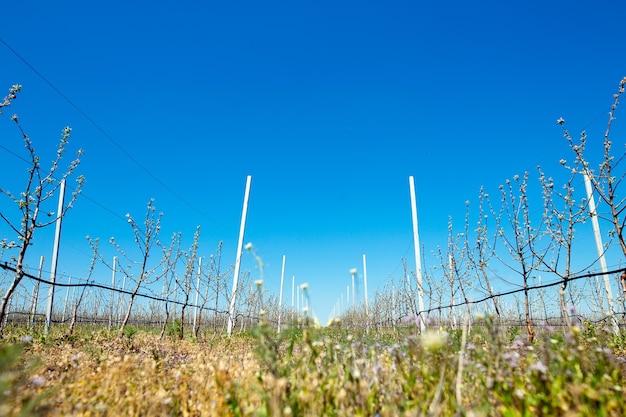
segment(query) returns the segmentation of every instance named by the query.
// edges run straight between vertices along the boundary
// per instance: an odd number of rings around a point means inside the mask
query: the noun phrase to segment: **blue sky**
[[[20,138],[8,117],[15,111],[40,152],[52,159],[58,133],[65,124],[73,127],[72,150],[86,150],[79,172],[87,178],[83,195],[65,220],[58,270],[84,276],[91,255],[84,235],[101,238],[103,249],[111,236],[130,247],[133,234],[123,218],[127,212],[140,219],[150,198],[164,215],[162,238],[181,231],[188,246],[198,224],[202,229],[200,253],[208,256],[222,239],[224,263],[234,262],[246,175],[253,175],[245,241],[252,242],[265,263],[266,286],[277,293],[283,254],[287,257],[286,276],[308,284],[313,307],[323,322],[350,281],[349,269],[357,267],[362,278],[362,254],[367,254],[370,293],[402,274],[401,257],[414,267],[408,177],[414,175],[418,197],[421,239],[427,253],[446,244],[448,216],[462,227],[466,201],[475,202],[481,185],[494,194],[505,179],[529,170],[533,179],[539,163],[552,175],[559,176],[558,159],[571,157],[556,120],[562,115],[575,135],[582,129],[601,134],[606,125],[606,115],[626,67],[620,2],[455,2],[307,2],[178,2],[114,0],[104,3],[69,1],[3,3],[0,37],[11,49],[0,43],[0,89],[22,83],[24,91],[0,120],[2,145],[21,151]],[[2,186],[20,187],[23,162],[2,150]],[[47,229],[36,243],[30,263],[36,264],[40,252],[48,254],[52,231]],[[244,255],[244,266],[257,274],[252,256]]]

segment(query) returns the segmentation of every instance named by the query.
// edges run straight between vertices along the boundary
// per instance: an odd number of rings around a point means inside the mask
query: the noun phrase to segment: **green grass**
[[[343,416],[463,415],[484,416],[613,416],[626,415],[624,348],[624,335],[616,336],[602,328],[587,323],[583,328],[561,329],[539,329],[535,342],[528,345],[522,331],[496,325],[488,317],[476,323],[466,332],[459,330],[430,329],[420,335],[416,328],[353,330],[340,328],[291,327],[278,334],[270,327],[263,325],[232,337],[203,335],[193,340],[170,337],[160,342],[154,333],[136,329],[131,335],[90,327],[79,328],[71,338],[65,337],[61,329],[45,337],[35,334],[27,344],[20,341],[26,334],[25,329],[11,328],[0,351],[3,396],[2,414],[88,415]]]

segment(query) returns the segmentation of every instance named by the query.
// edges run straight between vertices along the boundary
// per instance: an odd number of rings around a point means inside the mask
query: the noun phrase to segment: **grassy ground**
[[[319,329],[305,327],[288,330],[278,335],[266,326],[231,337],[204,335],[198,340],[179,340],[172,335],[161,341],[151,332],[131,328],[123,334],[90,328],[80,329],[71,337],[53,333],[45,337],[19,328],[9,328],[5,333],[0,352],[0,415],[223,416],[410,416],[426,415],[519,416],[559,415],[564,416],[626,416],[624,338],[591,325],[567,330],[544,329],[533,344],[528,344],[517,329],[499,328],[487,317],[466,331],[433,329],[419,335],[416,329],[353,332],[338,327]]]

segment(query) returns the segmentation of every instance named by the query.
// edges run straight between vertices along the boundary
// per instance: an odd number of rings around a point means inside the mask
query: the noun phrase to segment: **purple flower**
[[[519,361],[520,355],[519,353],[515,351],[511,351],[506,353],[502,355],[503,360],[507,362],[511,368],[517,368],[519,365]]]
[[[536,362],[531,365],[530,364],[529,370],[534,371],[536,371],[543,374],[547,373],[548,369],[546,365],[542,362],[540,361],[536,361]]]

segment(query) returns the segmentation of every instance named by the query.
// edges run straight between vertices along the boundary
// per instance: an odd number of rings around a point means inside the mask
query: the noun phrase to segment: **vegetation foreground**
[[[178,340],[175,331],[162,340],[152,332],[129,327],[123,332],[82,328],[73,337],[60,334],[34,335],[21,328],[8,328],[1,346],[0,359],[1,415],[250,416],[416,416],[420,415],[527,416],[549,415],[576,416],[626,416],[626,400],[624,394],[624,339],[591,324],[564,330],[545,328],[531,345],[515,328],[496,326],[488,317],[462,329],[452,330],[427,330],[421,334],[414,328],[354,331],[333,327],[320,329],[309,327],[293,328],[279,334],[263,324],[250,332],[231,337],[206,335],[197,340]]]

